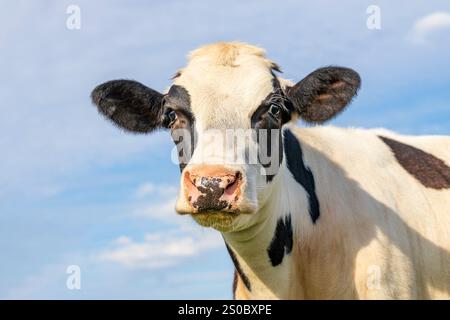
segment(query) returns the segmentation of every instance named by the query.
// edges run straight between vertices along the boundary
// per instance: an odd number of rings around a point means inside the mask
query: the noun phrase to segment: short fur
[[[161,103],[163,95],[135,81],[127,80],[113,80],[98,86],[94,89],[91,95],[93,103],[97,105],[100,113],[117,125],[131,132],[140,133],[147,133],[161,126]]]

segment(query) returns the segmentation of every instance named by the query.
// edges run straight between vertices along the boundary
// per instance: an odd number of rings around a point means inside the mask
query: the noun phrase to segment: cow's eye
[[[274,104],[273,103],[270,107],[269,112],[273,117],[278,118],[279,114],[280,116],[281,109],[278,105]]]
[[[178,117],[177,112],[174,110],[170,108],[167,108],[164,113],[163,121],[163,125],[167,128],[169,128],[173,126],[176,121]]]
[[[166,115],[168,116],[169,124],[173,123],[177,118],[177,114],[176,111],[172,110]]]

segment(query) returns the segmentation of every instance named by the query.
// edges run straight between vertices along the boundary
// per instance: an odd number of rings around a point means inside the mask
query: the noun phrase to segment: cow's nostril
[[[225,185],[225,189],[227,189],[237,183],[240,178],[240,172],[236,172],[234,176],[229,176],[225,179],[226,183]]]
[[[227,195],[233,195],[236,191],[239,186],[240,181],[242,176],[240,172],[239,171],[235,173],[234,177],[227,179],[227,185],[224,192]]]

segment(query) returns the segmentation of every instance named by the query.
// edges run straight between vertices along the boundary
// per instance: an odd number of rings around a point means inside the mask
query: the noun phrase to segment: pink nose
[[[242,174],[238,171],[225,168],[222,166],[214,165],[204,166],[187,169],[184,174],[184,181],[183,181],[185,193],[187,200],[194,210],[198,212],[213,211],[236,211],[236,204],[239,199],[241,191]]]

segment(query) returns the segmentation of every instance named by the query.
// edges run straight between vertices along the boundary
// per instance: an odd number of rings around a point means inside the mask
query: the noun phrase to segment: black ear
[[[292,87],[288,88],[286,93],[293,105],[294,109],[304,121],[319,123],[324,122],[332,118],[348,105],[359,89],[361,80],[357,72],[349,68],[337,67],[324,67],[316,70]]]
[[[139,82],[128,80],[114,80],[102,84],[96,87],[92,92],[91,97],[93,102],[98,108],[99,112],[119,126],[129,131],[139,133],[147,133],[161,126],[162,102],[163,95],[156,91],[147,87]]]

